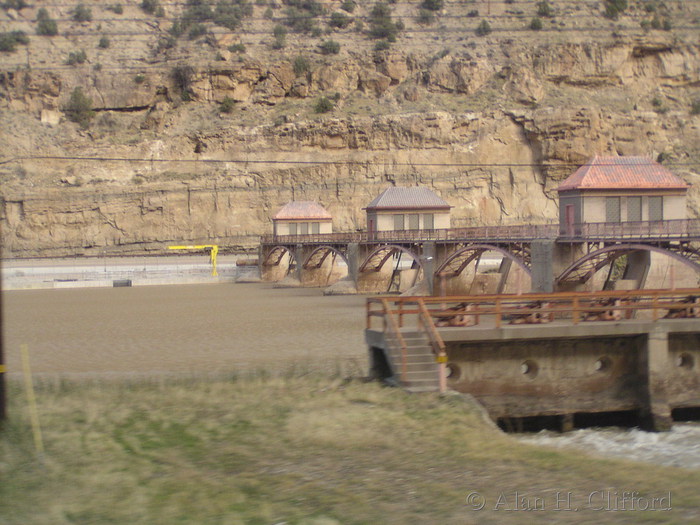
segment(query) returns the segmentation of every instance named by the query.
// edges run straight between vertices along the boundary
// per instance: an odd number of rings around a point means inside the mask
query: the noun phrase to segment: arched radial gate
[[[700,263],[696,262],[698,258],[697,251],[689,249],[678,252],[654,246],[642,244],[616,244],[591,252],[568,267],[556,280],[557,286],[565,284],[583,284],[593,277],[600,269],[611,264],[618,258],[636,251],[646,251],[663,254],[676,260],[700,272]]]
[[[281,261],[285,254],[289,254],[290,259],[292,262],[296,262],[294,253],[288,247],[282,246],[276,246],[268,252],[263,262],[263,266],[275,266],[279,265]]]
[[[379,272],[389,258],[398,253],[404,253],[410,256],[419,266],[423,270],[423,266],[418,255],[412,252],[408,249],[397,245],[383,245],[374,250],[363,262],[359,269],[360,273],[372,271]]]
[[[477,259],[487,252],[491,251],[496,252],[511,260],[521,267],[527,275],[531,275],[529,264],[529,255],[523,250],[518,250],[516,254],[498,246],[485,244],[474,244],[459,249],[448,257],[442,265],[436,271],[436,276],[449,277],[453,277],[458,275],[473,261]]]
[[[310,253],[303,265],[303,269],[317,269],[322,267],[328,256],[333,254],[341,257],[347,266],[348,262],[347,257],[342,252],[331,246],[323,245],[325,246],[320,246]]]

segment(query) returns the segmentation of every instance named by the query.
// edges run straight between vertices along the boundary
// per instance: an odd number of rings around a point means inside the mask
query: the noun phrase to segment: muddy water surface
[[[341,364],[345,369],[355,367],[358,374],[366,371],[367,361],[363,336],[365,298],[357,296],[323,296],[319,289],[274,289],[268,284],[209,284],[196,285],[50,290],[3,291],[3,304],[6,362],[11,376],[21,373],[20,344],[28,344],[33,372],[44,375],[149,375],[161,373],[202,373],[265,369],[282,370],[294,365],[326,369]]]

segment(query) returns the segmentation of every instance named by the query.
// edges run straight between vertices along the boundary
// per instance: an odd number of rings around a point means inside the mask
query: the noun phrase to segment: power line
[[[162,159],[138,157],[98,157],[43,155],[32,155],[28,156],[19,156],[0,162],[0,164],[30,160],[63,160],[97,162],[161,163],[208,164],[254,164],[287,165],[354,165],[362,166],[373,163],[377,164],[376,160],[363,160],[359,161],[351,160],[320,160],[316,161],[302,160],[274,160],[252,159]],[[452,163],[436,162],[380,162],[380,164],[391,167],[395,166],[410,167],[452,167],[475,168],[577,168],[583,164],[567,163],[470,163],[456,162]],[[700,166],[700,161],[695,162],[667,162],[663,166],[679,168],[685,167]],[[618,164],[599,163],[595,166],[618,166]]]

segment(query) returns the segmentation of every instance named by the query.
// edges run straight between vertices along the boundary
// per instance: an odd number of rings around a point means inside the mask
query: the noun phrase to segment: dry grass
[[[700,520],[698,491],[700,472],[588,457],[580,454],[525,445],[487,425],[479,410],[461,397],[441,397],[435,394],[413,395],[373,384],[296,372],[292,377],[271,377],[255,373],[244,378],[200,379],[196,378],[104,383],[55,382],[38,385],[38,401],[46,448],[44,465],[35,458],[24,398],[19,383],[10,383],[10,419],[0,440],[0,524],[134,523],[153,524],[191,523],[206,524],[377,524],[524,523],[524,513],[493,509],[501,494],[513,499],[515,492],[543,500],[546,511],[525,514],[527,521],[586,523],[688,523]],[[586,495],[597,490],[635,490],[650,497],[672,492],[672,512],[595,512],[586,508]],[[581,512],[558,512],[554,510],[556,492],[571,492]],[[472,490],[486,496],[487,507],[477,513],[464,500]]]

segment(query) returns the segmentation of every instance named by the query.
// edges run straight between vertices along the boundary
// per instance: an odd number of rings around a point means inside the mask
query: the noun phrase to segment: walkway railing
[[[700,219],[680,219],[663,221],[641,221],[614,223],[589,223],[575,224],[563,228],[558,224],[491,226],[425,230],[409,230],[297,235],[266,235],[261,238],[262,244],[333,244],[382,242],[391,243],[426,241],[514,242],[540,240],[542,239],[580,241],[601,239],[609,240],[658,239],[700,239]]]
[[[576,324],[593,321],[598,322],[612,321],[623,322],[641,317],[655,322],[661,319],[694,318],[700,323],[700,289],[614,291],[510,295],[486,295],[470,296],[371,298],[367,299],[367,328],[372,329],[373,318],[389,315],[398,319],[399,329],[413,323],[421,330],[426,318],[431,320],[438,337],[442,329],[473,327],[481,328],[490,327],[500,328],[505,324],[536,324],[560,321]],[[377,303],[382,305],[380,311],[376,307]]]

